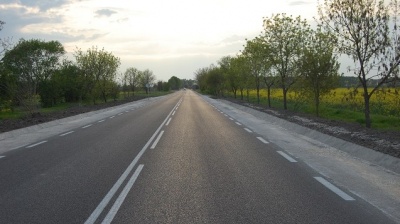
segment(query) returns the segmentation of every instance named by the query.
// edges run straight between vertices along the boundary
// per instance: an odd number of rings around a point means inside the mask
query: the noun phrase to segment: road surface
[[[215,108],[194,92],[186,90],[168,96],[159,101],[125,111],[4,153],[0,154],[0,223],[394,223],[380,211],[361,199],[335,185],[299,160],[223,112]]]

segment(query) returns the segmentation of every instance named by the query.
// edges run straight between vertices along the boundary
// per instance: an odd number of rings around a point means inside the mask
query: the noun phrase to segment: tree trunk
[[[316,112],[316,116],[319,117],[319,105],[320,103],[319,96],[315,96],[315,100]]]
[[[270,97],[271,93],[271,88],[272,87],[268,86],[267,91],[268,105],[269,108],[271,108],[271,101]]]
[[[369,96],[367,87],[364,87],[364,95],[365,111],[364,109],[365,117],[365,123],[367,128],[371,128],[371,124],[372,122],[370,116],[370,96]]]
[[[284,110],[287,110],[287,89],[283,88],[283,96]]]
[[[247,95],[247,100],[249,103],[249,89],[246,89]]]
[[[257,87],[257,104],[260,104],[260,95],[259,90],[260,92],[259,84]]]

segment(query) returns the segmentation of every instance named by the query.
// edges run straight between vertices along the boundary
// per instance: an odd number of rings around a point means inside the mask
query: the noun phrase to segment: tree
[[[217,97],[222,95],[222,91],[224,86],[225,78],[221,70],[221,68],[213,65],[211,65],[208,71],[207,78],[206,76],[206,81],[208,88],[209,91]]]
[[[338,69],[339,71],[339,64],[337,60],[337,56],[334,55],[335,38],[328,33],[325,33],[318,29],[312,34],[310,41],[304,51],[299,64],[301,73],[300,85],[304,92],[312,98],[314,102],[316,115],[319,116],[319,107],[321,98],[333,89],[337,87],[339,79]]]
[[[51,76],[60,64],[60,57],[66,52],[60,42],[56,41],[51,41],[47,42],[35,39],[27,40],[21,39],[17,45],[12,49],[6,52],[3,58],[4,65],[18,77],[18,81],[26,83],[29,90],[30,94],[35,95],[38,93],[38,89],[40,82],[50,79]]]
[[[382,85],[390,80],[394,77],[399,77],[398,68],[400,61],[400,41],[399,30],[397,26],[398,22],[399,5],[396,0],[387,1],[381,0],[325,0],[323,4],[318,6],[318,11],[321,23],[326,30],[335,33],[338,39],[337,46],[337,51],[342,54],[345,54],[352,58],[355,64],[351,69],[358,78],[363,89],[365,121],[367,129],[371,127],[370,108],[370,98]],[[368,89],[368,82],[372,79],[380,79],[374,88]],[[393,26],[394,27],[390,27],[390,20]],[[389,5],[384,3],[389,1]]]
[[[178,78],[176,76],[172,76],[168,81],[169,87],[173,90],[178,90],[180,89],[182,85],[182,81]]]
[[[155,74],[154,76],[153,72],[148,69],[147,69],[141,72],[141,80],[140,82],[143,88],[145,89],[147,95],[149,92],[150,88],[152,88],[156,79]]]
[[[129,67],[131,68],[127,68],[124,74],[124,79],[126,79],[129,86],[133,93],[133,95],[135,94],[135,90],[138,85],[139,85],[140,81],[140,71],[137,69],[133,67]]]
[[[243,52],[243,54],[246,58],[246,60],[249,66],[250,72],[250,74],[253,78],[255,85],[257,93],[257,102],[259,105],[260,101],[260,87],[262,79],[261,80],[262,75],[261,74],[265,57],[264,52],[263,45],[260,38],[256,37],[255,39],[248,41]]]
[[[272,56],[271,59],[272,72],[279,77],[279,84],[283,92],[283,101],[284,109],[287,110],[287,93],[291,86],[295,83],[298,76],[298,62],[301,57],[302,49],[310,31],[310,27],[306,20],[302,20],[300,16],[294,18],[285,14],[278,14],[268,18],[264,18],[263,24],[264,28],[262,39],[268,46]]]
[[[82,79],[83,85],[85,92],[82,92],[81,98],[87,94],[91,94],[93,103],[96,103],[96,98],[100,96],[102,97],[103,101],[107,102],[107,97],[111,90],[110,83],[113,82],[116,76],[116,72],[120,64],[120,59],[114,55],[110,52],[105,51],[104,49],[98,50],[97,47],[93,47],[84,52],[79,49],[76,50],[74,55],[78,66],[82,73]]]

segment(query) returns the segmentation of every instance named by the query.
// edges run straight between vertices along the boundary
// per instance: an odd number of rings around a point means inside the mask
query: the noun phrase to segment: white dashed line
[[[247,131],[247,132],[252,133],[252,131],[250,129],[246,128],[243,129]]]
[[[128,111],[128,110],[124,112],[126,113],[130,112]]]
[[[88,124],[90,125],[87,125],[81,128],[83,129],[87,128],[91,126],[92,126],[92,124]]]
[[[234,122],[238,125],[241,126],[242,124],[238,122]]]
[[[110,119],[114,118],[116,116],[111,116]]]
[[[106,120],[102,120],[98,121],[98,123],[101,123],[105,121]]]
[[[43,141],[27,146],[26,148],[31,148],[39,145],[47,142],[47,140]]]
[[[262,142],[266,144],[268,144],[270,143],[261,137],[257,137],[257,139],[258,139]]]
[[[347,201],[354,201],[355,199],[338,188],[329,182],[324,179],[325,178],[319,177],[314,177],[315,179],[329,189],[335,193],[343,199]]]
[[[124,113],[119,113],[118,116],[122,115]]]
[[[62,137],[70,134],[74,132],[75,131],[69,131],[71,132],[64,133],[58,136]]]
[[[151,149],[154,149],[158,143],[162,136],[164,132],[165,131],[161,131],[157,138],[156,139],[153,143],[151,147]]]
[[[4,156],[0,156],[0,159],[6,157]]]
[[[277,151],[277,153],[278,153],[288,160],[288,161],[293,162],[297,162],[297,161],[285,153],[281,151]]]
[[[166,126],[168,126],[171,120],[171,119],[170,117],[166,124]]]
[[[232,118],[228,118],[233,121],[235,119]]]
[[[175,110],[172,114],[173,117],[174,115],[176,111]]]

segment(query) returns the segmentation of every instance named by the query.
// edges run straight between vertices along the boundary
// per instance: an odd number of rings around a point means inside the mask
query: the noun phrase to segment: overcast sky
[[[121,59],[120,72],[124,72],[127,67],[135,67],[142,70],[149,69],[153,71],[158,80],[166,81],[172,76],[189,79],[194,78],[194,73],[197,69],[208,66],[224,56],[237,54],[242,49],[246,38],[251,39],[260,34],[262,30],[262,18],[270,16],[275,13],[286,13],[290,15],[300,15],[312,22],[317,12],[317,0],[145,0],[0,0],[0,20],[6,23],[0,33],[0,38],[12,37],[15,44],[20,38],[28,39],[57,40],[63,44],[68,54],[69,59],[73,59],[72,54],[77,47],[85,51],[92,46],[103,48]]]

